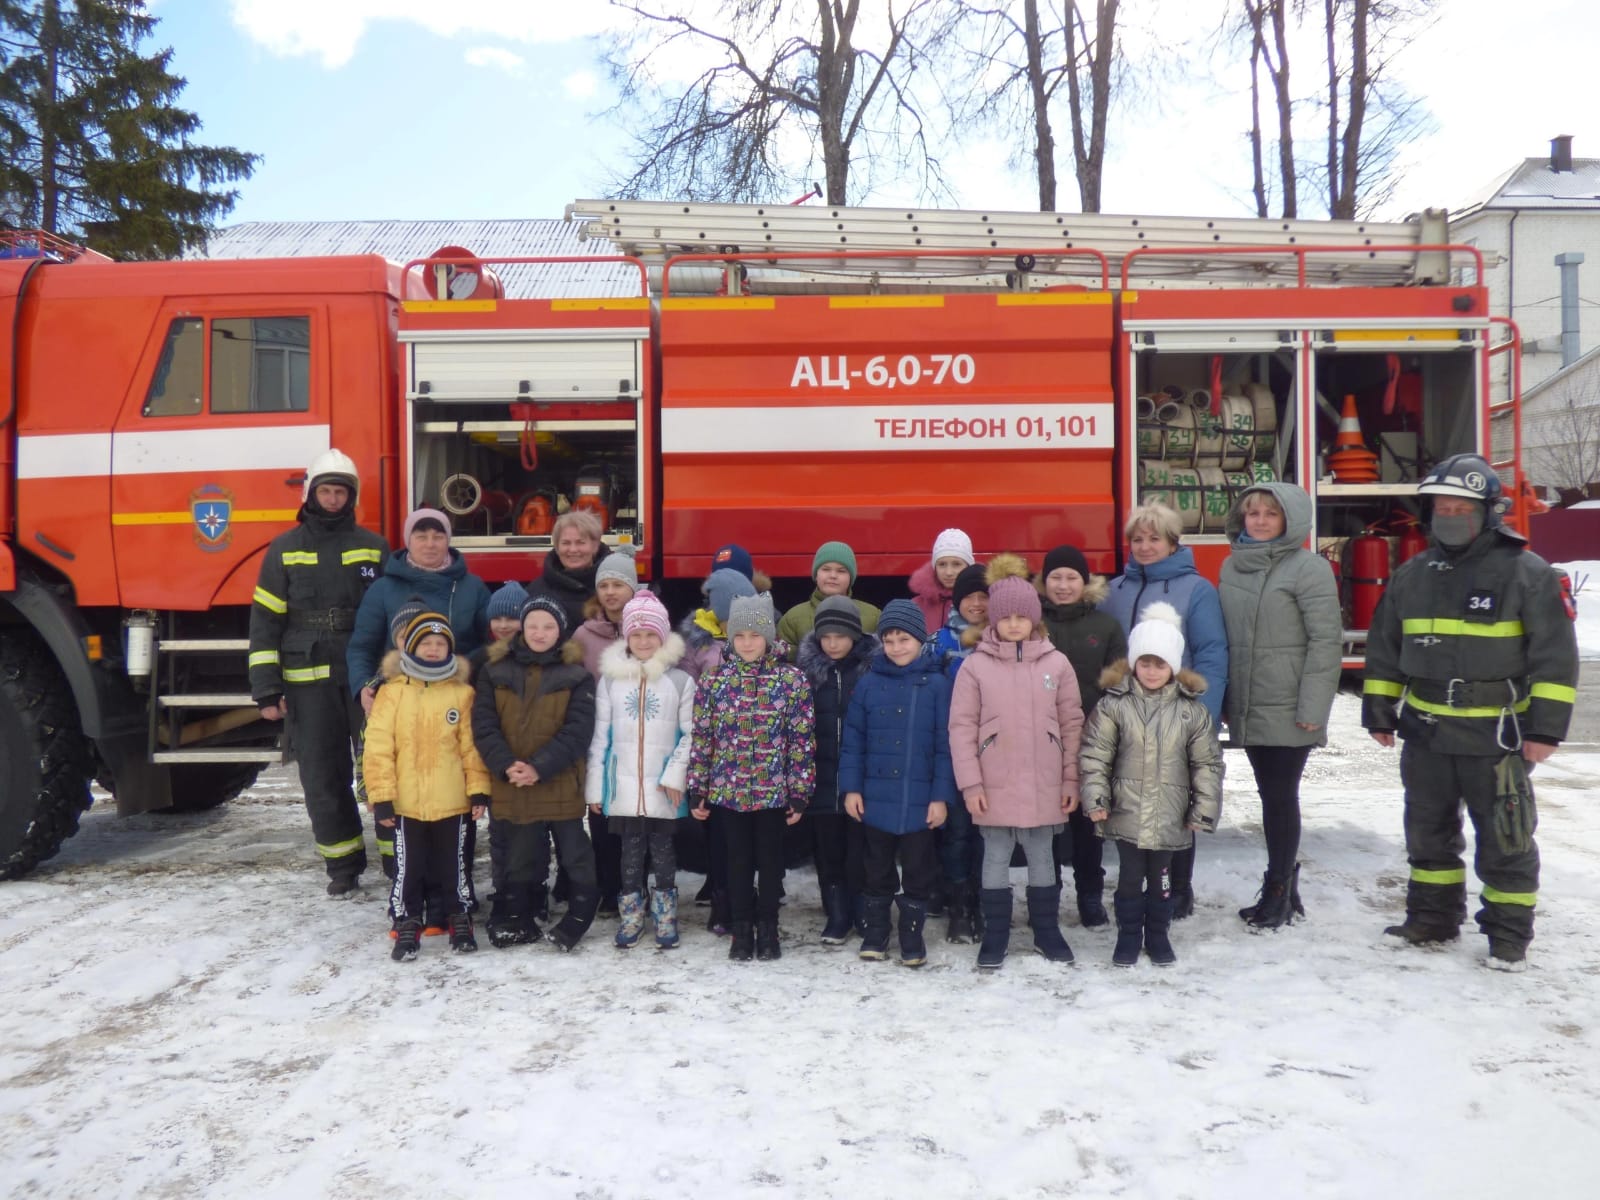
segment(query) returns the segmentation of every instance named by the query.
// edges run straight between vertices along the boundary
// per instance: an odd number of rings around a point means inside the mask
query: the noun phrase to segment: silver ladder
[[[180,654],[248,654],[249,639],[157,638],[151,678],[158,688],[150,709],[150,737],[151,761],[157,764],[198,763],[244,763],[277,764],[284,760],[279,747],[184,747],[184,737],[195,741],[257,720],[258,707],[249,693],[183,693],[159,691],[163,673],[163,659]],[[211,716],[187,725],[179,719],[181,712],[209,709]]]
[[[1020,252],[1091,248],[1107,255],[1115,279],[1128,255],[1140,250],[1132,275],[1141,285],[1293,284],[1296,280],[1295,248],[1327,247],[1328,251],[1305,256],[1308,283],[1380,286],[1449,281],[1450,253],[1421,248],[1443,246],[1449,240],[1447,211],[1433,208],[1405,222],[1332,221],[826,206],[753,205],[590,199],[566,205],[565,220],[581,224],[580,241],[605,241],[617,250],[656,265],[677,254],[743,255],[802,254],[862,272],[928,275],[928,258],[851,260],[838,257],[847,251],[992,251],[1002,261]],[[1089,256],[1039,260],[1032,273],[1098,277],[1098,266]],[[1378,252],[1374,247],[1419,247],[1415,253]],[[1172,251],[1204,251],[1185,257]]]

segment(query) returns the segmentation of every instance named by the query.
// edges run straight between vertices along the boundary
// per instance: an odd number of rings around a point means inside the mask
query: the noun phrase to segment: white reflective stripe
[[[110,475],[112,440],[110,433],[19,436],[17,474],[19,479],[44,479]]]
[[[312,425],[279,425],[118,433],[113,437],[112,474],[120,476],[202,472],[211,475],[239,471],[303,469],[313,457],[330,449],[331,430],[328,424]]]

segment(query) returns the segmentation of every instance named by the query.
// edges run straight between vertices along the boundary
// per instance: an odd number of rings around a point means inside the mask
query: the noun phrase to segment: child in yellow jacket
[[[455,657],[453,636],[447,617],[432,611],[413,616],[399,640],[401,648],[390,652],[383,661],[384,680],[367,721],[363,766],[367,795],[378,824],[394,828],[396,872],[390,897],[397,933],[391,956],[396,962],[414,959],[420,947],[425,888],[442,893],[453,951],[474,951],[477,947],[468,910],[470,865],[466,854],[468,825],[485,812],[492,779],[475,746],[471,728],[473,694],[468,663]]]

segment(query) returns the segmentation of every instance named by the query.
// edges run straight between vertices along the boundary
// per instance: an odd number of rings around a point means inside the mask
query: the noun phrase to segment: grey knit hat
[[[853,640],[858,640],[865,634],[859,609],[851,598],[840,595],[826,597],[817,607],[814,617],[813,628],[819,637],[826,633],[837,633],[847,635]]]
[[[618,550],[607,555],[600,563],[596,570],[595,577],[596,585],[607,579],[617,580],[625,584],[633,591],[638,591],[637,567],[631,554]]]
[[[770,647],[776,642],[776,619],[771,598],[767,593],[733,598],[726,624],[726,630],[730,646],[735,635],[741,632],[755,632],[762,636]]]

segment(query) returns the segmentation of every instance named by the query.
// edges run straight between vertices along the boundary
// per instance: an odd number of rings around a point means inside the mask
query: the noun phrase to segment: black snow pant
[[[1119,856],[1119,876],[1115,894],[1118,900],[1133,900],[1147,894],[1152,900],[1168,898],[1172,890],[1171,869],[1175,854],[1182,852],[1140,849],[1136,844],[1118,840],[1116,844]]]
[[[909,900],[927,902],[940,884],[942,875],[941,864],[934,829],[922,829],[897,835],[864,825],[862,831],[864,846],[865,893],[870,897],[893,897],[900,890]],[[900,870],[896,870],[897,857]]]
[[[755,920],[774,921],[778,920],[780,893],[784,872],[783,857],[787,810],[780,808],[767,808],[753,811],[724,810],[720,822],[724,838],[731,918],[734,923],[749,923]],[[755,888],[759,875],[759,895]]]
[[[1404,825],[1410,873],[1407,897],[1408,920],[1451,937],[1466,918],[1466,878],[1462,854],[1465,848],[1461,809],[1464,802],[1475,831],[1474,870],[1480,882],[1482,907],[1475,916],[1481,931],[1494,940],[1525,946],[1532,939],[1540,860],[1536,842],[1520,854],[1503,851],[1494,832],[1495,766],[1499,756],[1440,754],[1407,739],[1401,754],[1401,775],[1405,796]]]
[[[324,682],[289,685],[286,690],[288,733],[296,760],[315,843],[330,877],[357,876],[368,867],[362,821],[353,790],[354,746],[365,720],[358,700],[352,696],[341,679]]]
[[[598,892],[594,851],[581,818],[566,820],[519,824],[505,821],[496,821],[501,827],[500,839],[505,859],[502,870],[503,886],[514,891],[542,889],[547,883],[549,871],[549,845],[553,837],[561,866],[569,875],[573,889]]]
[[[852,895],[864,894],[864,852],[862,824],[843,812],[807,813],[804,819],[812,834],[813,851],[819,890],[839,883]]]
[[[587,816],[588,825],[596,863],[596,873],[603,907],[606,900],[614,904],[621,891],[622,879],[622,846],[620,836],[609,828],[607,816],[590,811]]]
[[[1267,876],[1273,883],[1287,883],[1297,861],[1302,827],[1299,798],[1299,786],[1311,746],[1249,746],[1244,749],[1253,771],[1262,805],[1263,830],[1268,854]]]
[[[1062,833],[1056,836],[1053,845],[1058,877],[1062,867],[1070,866],[1073,874],[1076,896],[1100,898],[1103,891],[1105,874],[1103,867],[1104,840],[1096,834],[1094,822],[1084,815],[1081,806],[1069,815]]]
[[[471,897],[469,884],[470,866],[467,854],[467,831],[472,822],[470,815],[455,816],[433,821],[425,821],[399,815],[394,830],[396,875],[391,889],[390,904],[395,920],[424,919],[424,913],[436,904],[443,909],[438,915],[445,919],[465,911]]]

